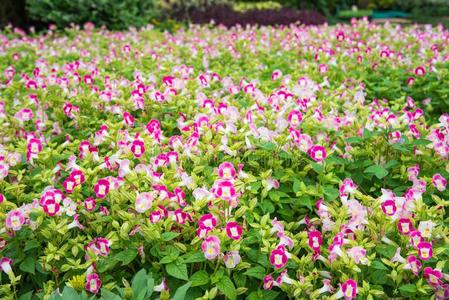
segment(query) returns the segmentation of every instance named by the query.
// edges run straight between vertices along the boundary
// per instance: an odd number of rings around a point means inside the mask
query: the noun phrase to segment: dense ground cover
[[[449,103],[449,32],[439,27],[406,27],[370,24],[363,20],[349,25],[305,27],[195,27],[170,34],[147,29],[116,32],[94,29],[89,23],[83,30],[69,29],[64,33],[49,32],[38,36],[26,36],[19,31],[2,33],[0,48],[0,218],[2,225],[0,242],[1,298],[102,299],[212,299],[216,297],[259,299],[312,298],[366,299],[399,297],[444,299],[449,296],[448,193],[449,115],[443,113]]]

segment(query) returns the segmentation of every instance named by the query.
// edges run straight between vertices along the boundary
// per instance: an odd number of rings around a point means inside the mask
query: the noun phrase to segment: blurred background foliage
[[[163,30],[175,27],[187,22],[200,23],[208,22],[213,18],[217,22],[230,26],[236,23],[243,24],[281,24],[298,21],[307,24],[315,24],[325,22],[334,23],[347,20],[353,17],[371,16],[372,11],[379,11],[391,10],[407,13],[412,22],[427,23],[442,23],[449,27],[449,0],[267,0],[168,0],[0,0],[0,27],[11,23],[16,26],[27,28],[31,26],[41,29],[47,28],[49,24],[53,24],[60,28],[76,24],[83,24],[89,20],[97,26],[105,26],[113,30],[124,30],[131,26],[140,27],[150,23]]]

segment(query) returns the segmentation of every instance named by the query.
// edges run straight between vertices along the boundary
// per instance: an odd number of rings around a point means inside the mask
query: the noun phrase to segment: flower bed
[[[449,32],[439,27],[406,27],[371,24],[363,20],[347,25],[231,28],[196,26],[170,34],[147,29],[116,32],[98,30],[88,23],[84,29],[68,29],[62,34],[50,31],[44,35],[28,36],[19,31],[2,33],[0,48],[0,220],[3,224],[0,237],[1,297],[5,299],[155,299],[212,299],[216,297],[233,299],[340,298],[448,298],[449,290],[447,189],[449,142],[449,115],[445,114],[449,93]]]

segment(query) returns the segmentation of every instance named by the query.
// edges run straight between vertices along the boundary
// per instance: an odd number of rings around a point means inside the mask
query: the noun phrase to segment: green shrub
[[[96,26],[100,26],[104,25],[111,29],[117,30],[129,28],[131,26],[141,27],[146,25],[153,19],[160,16],[159,9],[157,1],[139,0],[39,0],[27,0],[27,8],[30,18],[36,20],[44,22],[52,23],[60,27],[68,26],[72,23],[77,24],[82,24],[89,21],[93,22]]]

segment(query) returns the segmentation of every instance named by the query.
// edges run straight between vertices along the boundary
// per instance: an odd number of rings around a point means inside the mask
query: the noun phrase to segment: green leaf
[[[332,201],[336,199],[339,195],[339,190],[336,188],[330,185],[328,185],[323,187],[325,199],[328,201]]]
[[[232,300],[235,300],[237,296],[236,289],[233,283],[229,277],[225,275],[226,276],[221,277],[220,281],[218,281],[216,285],[219,291],[223,293],[226,297]]]
[[[300,182],[301,184],[300,180],[299,180],[296,178],[294,178],[293,183],[293,192],[297,193],[298,192],[300,191]]]
[[[352,143],[354,144],[363,142],[363,139],[359,137],[349,137],[351,138],[347,138],[346,141],[348,143]]]
[[[77,300],[81,299],[81,298],[77,292],[72,287],[66,286],[65,286],[62,294],[62,298],[65,300]]]
[[[419,139],[412,142],[413,145],[420,145],[425,146],[431,143],[432,142],[426,139]]]
[[[260,143],[258,146],[265,150],[272,151],[276,149],[277,147],[277,145],[271,142],[267,142],[265,143]]]
[[[394,143],[390,146],[395,149],[399,151],[404,153],[408,153],[412,151],[412,149],[402,144],[398,143]]]
[[[395,253],[397,248],[395,246],[391,245],[379,245],[375,247],[376,252],[380,254],[384,257],[389,259],[394,256]]]
[[[147,279],[146,269],[142,269],[138,272],[137,272],[132,281],[132,285],[133,299],[136,300],[143,300],[146,294],[147,290],[147,285],[146,287]]]
[[[203,252],[197,251],[199,252],[191,252],[183,256],[184,262],[187,263],[193,263],[202,262],[206,260],[206,259]]]
[[[187,291],[190,287],[192,283],[191,282],[187,282],[187,283],[183,285],[177,289],[175,294],[172,299],[173,300],[184,300],[186,296]]]
[[[381,261],[377,260],[376,260],[372,262],[370,266],[371,267],[378,270],[389,270]]]
[[[387,162],[384,167],[386,168],[384,169],[388,169],[393,168],[399,165],[399,162],[396,160],[391,160]]]
[[[134,260],[138,253],[136,249],[127,249],[117,254],[114,258],[117,260],[122,262],[122,267],[123,265],[127,265],[130,263]]]
[[[35,273],[35,261],[33,257],[28,256],[19,266],[19,269],[25,272],[30,273],[34,275]]]
[[[180,235],[180,233],[174,232],[165,232],[161,234],[162,239],[165,241],[169,241],[175,238]]]
[[[176,278],[184,280],[188,280],[188,278],[187,267],[185,263],[175,262],[176,263],[171,263],[166,266],[166,270],[168,274]]]
[[[296,202],[298,205],[307,207],[311,211],[314,204],[314,200],[312,200],[312,198],[308,196],[302,196],[296,200]]]
[[[39,247],[39,244],[37,240],[30,240],[26,242],[24,249],[24,251],[26,251]]]
[[[19,298],[19,300],[30,300],[32,299],[33,291],[30,291],[26,293],[21,295]]]
[[[258,279],[263,280],[264,277],[266,273],[264,268],[260,266],[256,266],[256,267],[251,268],[247,270],[244,274],[245,275],[253,277]]]
[[[104,300],[121,300],[121,297],[120,297],[112,292],[104,288],[102,288],[101,291],[101,295]]]
[[[321,174],[323,171],[323,167],[322,165],[315,162],[312,162],[311,165],[313,169],[316,173]]]
[[[378,179],[382,179],[384,177],[388,175],[388,171],[384,168],[378,165],[373,165],[365,169],[364,173],[374,174]]]
[[[199,270],[190,277],[190,279],[189,279],[192,284],[190,285],[193,287],[205,285],[209,282],[209,275],[206,271],[202,270]]]
[[[262,300],[260,299],[267,300],[273,300],[278,298],[279,292],[278,292],[271,290],[259,290],[251,293],[247,298],[247,300]]]
[[[411,297],[415,295],[417,291],[417,289],[415,285],[413,284],[405,284],[407,285],[403,285],[400,287],[399,288],[401,295],[405,296],[406,297]]]

